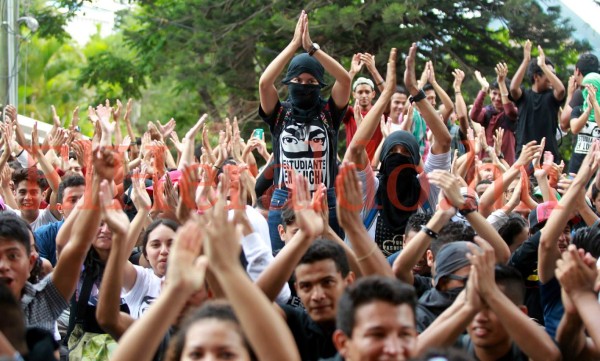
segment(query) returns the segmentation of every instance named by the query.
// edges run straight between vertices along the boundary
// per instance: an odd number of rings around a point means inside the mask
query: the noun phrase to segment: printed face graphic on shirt
[[[281,162],[281,175],[280,179],[284,179],[286,184],[289,184],[287,170],[293,170],[294,175],[299,172],[306,177],[310,186],[310,191],[315,190],[317,185],[321,183],[327,183],[327,165],[326,161],[328,157],[328,136],[324,128],[313,124],[309,125],[295,123],[291,123],[285,126],[280,136],[281,150],[280,158]]]

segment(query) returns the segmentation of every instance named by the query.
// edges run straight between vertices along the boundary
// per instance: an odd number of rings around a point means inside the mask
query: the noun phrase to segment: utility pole
[[[4,10],[0,15],[0,105],[12,104],[18,107],[18,63],[17,40],[17,35],[19,31],[17,23],[18,15],[18,0],[5,0]]]

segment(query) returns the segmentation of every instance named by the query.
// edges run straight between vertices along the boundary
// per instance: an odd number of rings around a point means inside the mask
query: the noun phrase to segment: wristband
[[[427,234],[427,236],[428,236],[434,239],[437,239],[439,235],[435,232],[424,225],[421,226],[421,231]]]
[[[501,93],[501,97],[502,96],[508,97],[510,95],[507,93]]]
[[[409,98],[409,100],[411,104],[425,99],[426,98],[426,94],[425,93],[421,88],[417,94],[413,96],[411,95]]]
[[[385,80],[381,80],[383,81],[376,83],[377,86],[384,84]]]

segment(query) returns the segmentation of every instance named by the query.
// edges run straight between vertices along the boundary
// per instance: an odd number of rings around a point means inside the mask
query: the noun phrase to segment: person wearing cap
[[[365,77],[360,77],[354,81],[352,88],[352,95],[354,99],[354,107],[349,107],[344,117],[343,121],[346,128],[346,145],[350,144],[360,122],[369,111],[378,90],[382,92],[384,88],[385,80],[378,72],[375,65],[375,57],[367,53],[356,53],[353,57],[349,74],[352,79],[362,68],[365,64],[372,77],[377,83],[370,79]],[[366,148],[369,159],[372,160],[376,150],[383,138],[381,131],[378,127],[371,138],[366,145]]]
[[[417,354],[434,347],[445,347],[454,346],[462,349],[478,360],[541,360],[561,360],[561,354],[551,337],[528,316],[527,309],[523,304],[525,289],[521,276],[517,270],[509,266],[496,264],[493,248],[484,240],[477,237],[476,241],[479,246],[469,244],[468,263],[471,270],[464,293],[419,336]]]
[[[308,181],[310,191],[314,192],[321,183],[328,188],[328,204],[335,204],[334,184],[337,171],[337,134],[350,97],[351,79],[347,71],[334,59],[311,40],[309,33],[308,16],[303,10],[297,23],[293,39],[290,43],[266,68],[259,81],[260,106],[259,115],[269,126],[272,136],[274,167],[273,181],[276,189],[273,194],[269,219],[270,234],[274,252],[283,247],[277,229],[281,219],[281,207],[288,198],[288,190],[291,184],[291,176],[295,173],[302,173]],[[282,82],[288,86],[288,101],[280,101],[275,83],[276,79],[291,59],[286,76]],[[324,79],[325,70],[335,78],[329,100],[324,100],[321,96],[321,89],[326,86]],[[335,212],[330,212],[330,225],[338,234],[342,234],[335,217]],[[307,52],[294,56],[300,46]]]

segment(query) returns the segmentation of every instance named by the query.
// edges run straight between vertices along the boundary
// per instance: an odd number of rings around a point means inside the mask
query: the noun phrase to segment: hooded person
[[[281,222],[281,210],[288,198],[288,191],[293,174],[300,173],[305,177],[311,191],[316,191],[320,184],[324,184],[328,193],[328,204],[335,205],[334,183],[337,173],[337,141],[338,131],[349,100],[351,87],[351,78],[341,65],[322,50],[319,45],[311,41],[308,30],[308,17],[303,11],[298,21],[293,39],[287,47],[269,64],[259,81],[260,104],[259,115],[268,125],[271,132],[274,162],[273,171],[273,183],[276,189],[273,194],[268,219],[273,252],[276,252],[283,247],[278,231],[278,226]],[[286,75],[282,81],[288,88],[288,99],[280,102],[275,81],[288,62],[290,62]],[[327,85],[323,79],[326,71],[336,79],[331,89],[331,96],[326,100],[321,97],[321,89]],[[344,236],[337,222],[335,212],[329,212],[331,226],[339,235]],[[301,45],[307,53],[294,54]]]
[[[572,133],[577,136],[573,149],[571,160],[569,162],[569,173],[578,173],[580,166],[589,150],[594,139],[600,139],[600,128],[598,125],[598,120],[599,116],[593,107],[600,103],[600,73],[592,72],[586,75],[582,81],[582,96],[584,100],[582,106],[575,106],[571,113],[570,125]],[[587,87],[590,86],[596,88],[595,94],[591,94]]]
[[[417,211],[422,194],[421,187],[418,177],[419,173],[418,169],[420,162],[419,146],[415,138],[411,133],[404,131],[397,131],[390,134],[384,142],[380,156],[379,185],[376,195],[377,202],[381,207],[375,230],[375,241],[385,254],[394,253],[400,245],[395,244],[394,240],[399,235],[403,235],[409,217]]]
[[[466,254],[471,252],[468,245],[478,248],[478,246],[466,241],[456,241],[445,245],[440,250],[435,258],[434,277],[434,288],[427,291],[419,298],[418,302],[416,315],[418,332],[422,332],[443,312],[452,304],[460,292],[464,289],[470,272],[471,264]]]

